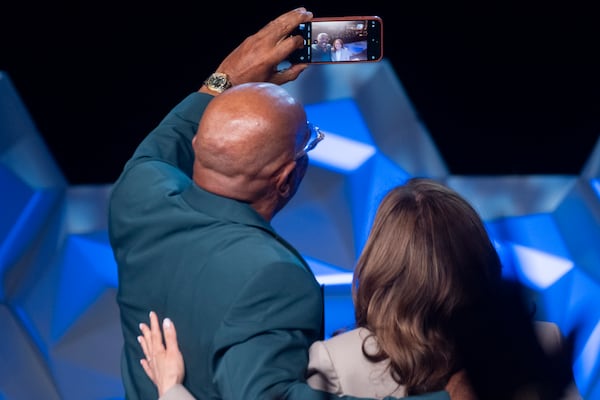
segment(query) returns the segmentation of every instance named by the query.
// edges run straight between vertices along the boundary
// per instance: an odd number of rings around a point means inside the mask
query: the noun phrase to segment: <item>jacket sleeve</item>
[[[214,375],[221,395],[224,400],[244,399],[278,399],[295,398],[301,399],[322,398],[310,393],[304,379],[308,356],[307,349],[320,335],[322,312],[321,292],[318,284],[310,272],[298,264],[287,262],[272,262],[261,267],[244,286],[237,296],[234,307],[227,313],[218,332],[216,332],[213,356]],[[301,396],[293,395],[293,388],[299,385],[306,387]]]
[[[144,213],[148,206],[148,202],[153,199],[146,192],[151,188],[156,188],[160,179],[168,182],[170,186],[176,186],[187,180],[191,180],[194,155],[191,142],[196,132],[201,116],[213,96],[201,93],[191,93],[171,110],[163,119],[143,140],[136,149],[133,155],[125,165],[124,169],[112,188],[109,203],[108,221],[110,242],[117,259],[120,263],[123,256],[122,252],[131,250],[131,240],[139,239],[138,235],[134,238],[128,235],[140,228],[135,224],[139,219],[139,213]],[[166,180],[152,168],[152,163],[161,166],[161,174],[165,163],[173,167],[171,172],[179,174],[182,179],[176,180],[171,176]],[[140,168],[135,167],[141,165],[149,167],[144,171]],[[170,187],[164,190],[174,190],[178,187]],[[136,173],[135,169],[141,172]]]
[[[132,157],[125,166],[125,170],[142,161],[154,160],[166,162],[175,166],[191,177],[194,156],[191,142],[197,130],[203,112],[213,96],[202,93],[196,92],[190,94],[170,111],[163,119],[156,128],[152,130],[136,149]]]

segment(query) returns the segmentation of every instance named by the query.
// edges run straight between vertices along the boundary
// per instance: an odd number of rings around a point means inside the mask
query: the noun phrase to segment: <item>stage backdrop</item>
[[[467,198],[481,214],[503,260],[505,279],[518,280],[537,305],[536,318],[556,322],[567,339],[574,344],[573,367],[578,389],[586,399],[600,399],[600,155],[600,142],[590,152],[590,158],[578,176],[456,176],[449,171],[387,60],[369,65],[331,65],[309,69],[286,87],[306,105],[309,119],[321,127],[328,137],[311,154],[311,163],[304,184],[288,207],[276,217],[272,224],[302,252],[323,284],[326,301],[326,334],[354,322],[349,284],[354,263],[364,243],[378,202],[387,190],[413,176],[438,178]],[[0,399],[27,400],[34,398],[73,400],[90,399],[119,399],[124,396],[118,367],[122,341],[116,304],[117,270],[107,238],[107,202],[111,185],[68,185],[8,76],[0,72],[0,302]]]

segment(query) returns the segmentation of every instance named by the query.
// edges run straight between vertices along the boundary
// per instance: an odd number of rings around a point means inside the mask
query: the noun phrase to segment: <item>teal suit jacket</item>
[[[184,384],[197,399],[314,399],[339,398],[310,388],[305,381],[309,345],[322,336],[323,300],[319,285],[310,269],[299,253],[274,231],[273,227],[247,204],[212,194],[195,185],[191,179],[193,157],[191,142],[202,114],[212,96],[194,92],[176,106],[141,143],[113,187],[109,204],[109,238],[118,267],[118,301],[124,340],[122,359],[122,376],[127,400],[157,399],[157,392],[138,362],[144,356],[136,339],[139,333],[138,323],[148,320],[148,311],[156,310],[160,318],[168,316],[176,323],[181,350],[185,356],[186,374]]]

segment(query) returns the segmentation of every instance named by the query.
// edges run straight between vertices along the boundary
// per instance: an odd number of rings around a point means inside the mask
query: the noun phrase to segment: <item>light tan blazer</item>
[[[377,363],[373,363],[365,358],[361,350],[364,339],[370,334],[366,328],[357,328],[333,337],[325,341],[317,341],[309,348],[309,362],[307,374],[307,381],[311,387],[341,395],[351,395],[357,397],[367,397],[382,398],[386,396],[405,397],[406,393],[405,387],[397,384],[386,369],[388,364],[387,360]],[[375,340],[371,338],[366,342],[367,350],[376,349]]]
[[[361,350],[363,341],[368,336],[369,332],[366,328],[358,328],[333,337],[325,341],[319,341],[314,343],[309,350],[308,382],[311,387],[342,395],[349,395],[359,397],[366,397],[383,398],[387,396],[402,397],[406,396],[405,387],[397,384],[386,370],[388,364],[387,360],[376,363],[372,363],[365,358]],[[534,321],[534,328],[541,346],[547,354],[552,355],[563,350],[563,337],[558,326],[554,322]],[[576,388],[573,384],[571,390],[563,399],[582,399]],[[375,348],[376,342],[371,338],[367,343],[367,350]]]

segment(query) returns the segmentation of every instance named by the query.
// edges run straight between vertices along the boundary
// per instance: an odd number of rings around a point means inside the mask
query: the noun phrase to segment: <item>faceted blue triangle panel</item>
[[[297,81],[286,84],[286,88],[305,104],[309,119],[326,133],[326,139],[312,153],[308,173],[294,200],[272,221],[276,229],[302,252],[325,290],[326,336],[355,322],[350,290],[353,266],[365,242],[376,208],[384,193],[415,175],[440,179],[467,198],[483,218],[504,265],[504,279],[518,281],[536,306],[536,319],[555,322],[573,345],[574,394],[570,398],[600,399],[600,139],[579,176],[558,176],[552,175],[480,177],[452,176],[387,60],[371,64],[325,65],[307,69]],[[0,187],[5,195],[0,197],[2,216],[0,220],[0,352],[0,399],[122,399],[124,395],[120,377],[120,354],[122,341],[116,295],[118,285],[117,270],[107,238],[107,206],[111,185],[89,185],[69,187],[7,75],[0,72]]]

